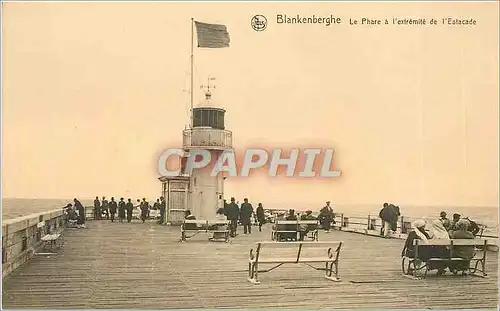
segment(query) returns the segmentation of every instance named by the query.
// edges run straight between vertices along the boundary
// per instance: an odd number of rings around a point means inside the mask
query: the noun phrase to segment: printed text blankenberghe
[[[309,16],[307,17],[303,17],[298,14],[291,17],[285,14],[278,14],[276,19],[278,24],[324,24],[329,27],[332,24],[341,24],[342,22],[341,18],[331,15],[327,17],[319,17],[315,15]]]

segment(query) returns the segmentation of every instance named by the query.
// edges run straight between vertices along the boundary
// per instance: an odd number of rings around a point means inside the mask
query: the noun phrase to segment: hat
[[[457,227],[461,229],[468,229],[470,226],[470,222],[468,220],[464,219],[460,219],[457,223]]]
[[[412,222],[412,227],[415,228],[421,228],[425,227],[426,223],[425,220],[421,219],[419,219]]]

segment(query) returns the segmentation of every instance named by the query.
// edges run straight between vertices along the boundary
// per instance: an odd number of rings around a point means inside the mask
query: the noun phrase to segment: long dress
[[[124,202],[120,202],[119,204],[118,211],[118,218],[121,219],[125,219],[125,204]]]

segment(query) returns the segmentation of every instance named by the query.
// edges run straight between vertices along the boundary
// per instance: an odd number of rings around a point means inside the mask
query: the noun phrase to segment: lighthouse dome
[[[205,93],[205,99],[201,100],[198,104],[197,107],[202,108],[202,107],[213,108],[215,107],[215,105],[212,99],[212,95],[209,91]]]

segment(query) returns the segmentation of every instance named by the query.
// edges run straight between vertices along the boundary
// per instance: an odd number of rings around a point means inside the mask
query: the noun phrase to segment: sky
[[[2,197],[56,198],[105,196],[158,197],[162,189],[158,180],[157,157],[166,148],[182,146],[182,131],[189,122],[189,63],[192,17],[199,21],[226,25],[231,38],[230,47],[221,49],[195,49],[194,95],[196,103],[205,97],[200,87],[209,76],[216,77],[213,103],[226,109],[226,128],[233,132],[234,147],[241,150],[249,146],[272,148],[313,147],[336,148],[335,162],[343,176],[329,181],[257,177],[225,181],[226,196],[245,197],[262,202],[323,202],[328,199],[338,204],[380,204],[386,201],[415,205],[498,206],[498,3],[120,3],[3,3],[2,24],[3,35],[2,58]],[[460,17],[477,19],[477,26],[349,26],[349,19],[423,17],[427,18]],[[276,24],[276,14],[332,16],[342,17],[342,25],[294,24]],[[261,32],[253,31],[250,21],[255,14],[267,15],[268,27]]]

